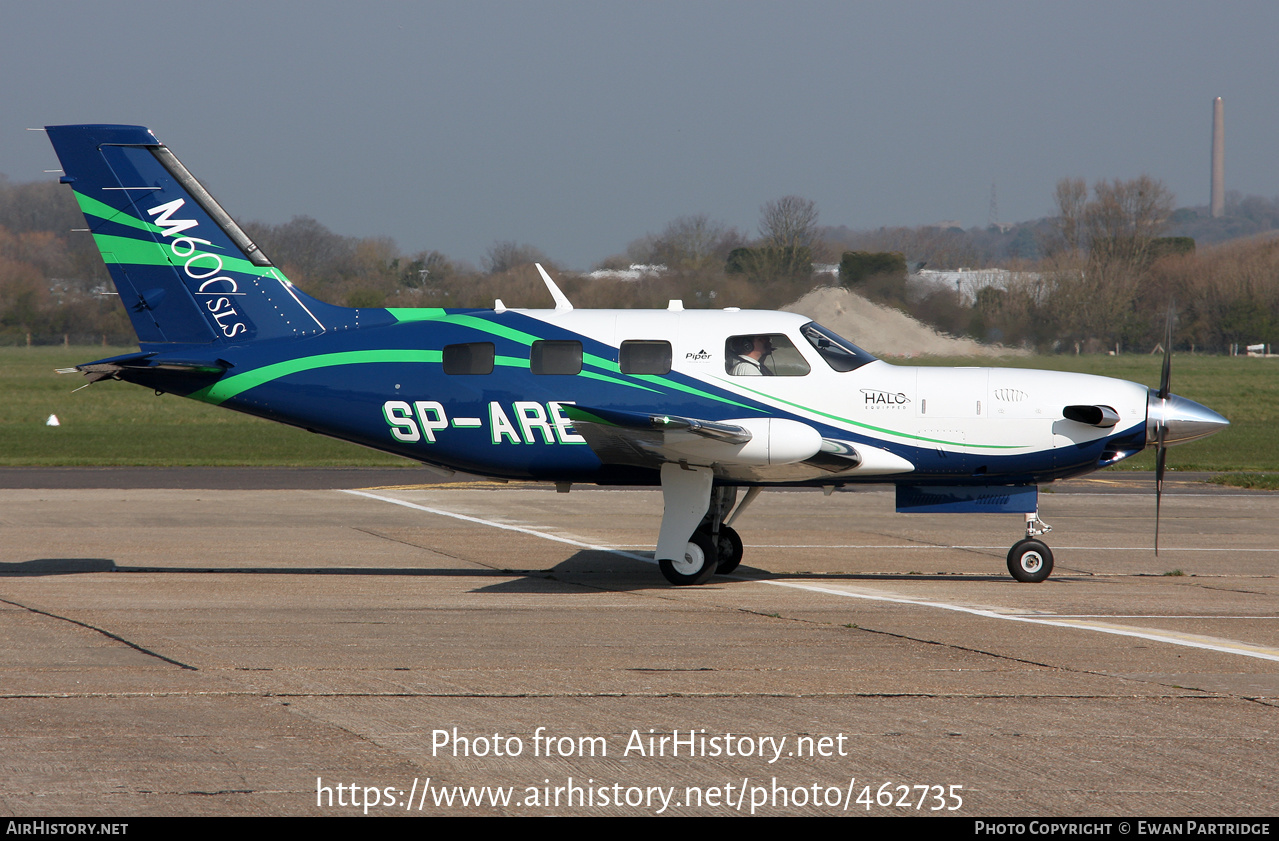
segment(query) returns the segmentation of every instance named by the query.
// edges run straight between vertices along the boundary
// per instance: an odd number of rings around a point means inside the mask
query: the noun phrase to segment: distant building
[[[660,264],[631,264],[628,269],[602,269],[589,272],[586,276],[596,280],[635,281],[643,279],[660,277],[668,271],[667,266]]]
[[[981,289],[992,286],[1001,289],[1007,289],[1010,285],[1021,282],[1032,282],[1040,280],[1040,274],[1032,272],[1016,272],[1003,269],[960,269],[951,271],[929,270],[923,269],[910,276],[909,280],[922,285],[926,284],[938,288],[953,289],[957,291],[963,304],[969,306],[975,303],[977,292]]]

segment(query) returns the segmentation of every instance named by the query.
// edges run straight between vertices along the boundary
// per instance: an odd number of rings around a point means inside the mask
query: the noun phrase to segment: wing
[[[713,467],[721,477],[750,481],[805,481],[845,474],[896,473],[913,471],[913,464],[886,451],[860,444],[823,437],[813,426],[790,419],[761,417],[713,421],[663,414],[616,410],[564,404],[563,411],[602,462],[659,469],[662,464],[671,462]]]

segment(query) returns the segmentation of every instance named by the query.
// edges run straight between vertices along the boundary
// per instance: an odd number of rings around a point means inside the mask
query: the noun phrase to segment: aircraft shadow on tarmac
[[[23,576],[40,576],[111,572],[120,570],[113,560],[100,558],[46,558],[20,562],[0,563],[0,577]]]
[[[477,567],[463,568],[367,567],[338,566],[328,567],[280,567],[254,566],[232,567],[153,566],[117,565],[114,560],[101,558],[47,558],[16,562],[0,563],[0,577],[26,577],[102,573],[177,574],[359,576],[394,576],[460,578],[502,578],[501,582],[477,588],[475,592],[503,593],[546,592],[548,581],[581,585],[590,582],[611,590],[649,590],[655,587],[648,563],[599,550],[582,550],[548,569],[492,568]],[[711,582],[727,584],[754,580],[861,581],[957,581],[1015,583],[1002,575],[977,575],[938,572],[932,573],[779,573],[743,566],[732,575],[714,578]]]

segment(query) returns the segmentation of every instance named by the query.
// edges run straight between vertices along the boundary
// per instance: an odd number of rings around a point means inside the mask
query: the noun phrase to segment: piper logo
[[[704,349],[697,352],[689,352],[685,354],[685,362],[705,362],[711,360],[711,354]]]

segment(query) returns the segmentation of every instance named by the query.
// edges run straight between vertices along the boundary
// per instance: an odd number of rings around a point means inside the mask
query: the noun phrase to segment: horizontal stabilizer
[[[233,366],[223,360],[187,360],[164,357],[157,352],[141,352],[108,358],[67,368],[57,369],[57,373],[84,373],[89,383],[109,378],[132,379],[120,376],[125,373],[158,372],[179,376],[186,375],[206,381],[211,377],[219,377]]]

